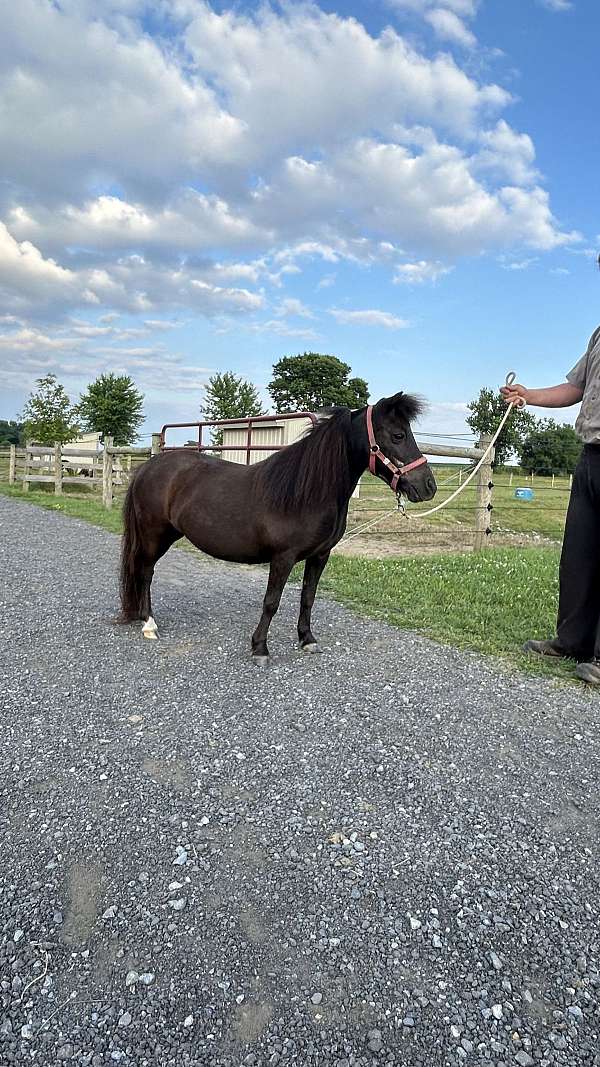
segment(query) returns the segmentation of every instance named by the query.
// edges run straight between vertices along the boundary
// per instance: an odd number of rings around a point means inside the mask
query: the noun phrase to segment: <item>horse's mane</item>
[[[350,450],[351,409],[347,408],[336,408],[327,416],[319,420],[301,439],[282,449],[257,466],[259,478],[259,492],[272,507],[285,511],[310,505],[318,507],[335,498],[339,503],[346,502],[351,493]]]
[[[395,403],[394,405],[396,413],[410,423],[422,415],[426,408],[426,403],[422,398],[411,394],[399,393],[394,398]]]

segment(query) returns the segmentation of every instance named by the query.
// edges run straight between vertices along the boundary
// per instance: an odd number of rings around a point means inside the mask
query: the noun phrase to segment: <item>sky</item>
[[[426,396],[429,406],[420,430],[446,434],[465,432],[466,403],[484,386],[499,385],[513,368],[520,382],[534,387],[562,382],[600,320],[600,278],[595,260],[600,245],[598,116],[600,12],[598,0],[378,0],[313,4],[207,3],[193,0],[0,0],[0,418],[16,418],[38,377],[54,372],[73,399],[101,372],[129,373],[145,395],[145,433],[200,416],[203,386],[211,374],[229,369],[255,383],[266,401],[272,365],[283,356],[311,350],[336,355],[368,382],[373,401],[402,389]]]

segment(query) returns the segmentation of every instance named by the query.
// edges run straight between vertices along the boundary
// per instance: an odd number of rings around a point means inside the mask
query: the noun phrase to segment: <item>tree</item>
[[[13,420],[0,420],[0,445],[17,445],[21,443],[23,427],[22,424]]]
[[[280,359],[273,367],[273,378],[268,388],[277,412],[287,412],[301,410],[314,411],[335,406],[361,407],[367,404],[369,395],[367,382],[360,378],[349,378],[351,367],[334,356],[310,352]]]
[[[493,435],[506,411],[506,405],[499,391],[482,387],[477,398],[467,405],[471,413],[466,419],[467,424],[478,435]],[[536,419],[529,413],[522,409],[515,408],[511,416],[506,423],[495,447],[496,464],[500,465],[505,462],[513,452],[519,453],[524,437],[533,431],[536,425]]]
[[[81,397],[77,409],[86,430],[100,432],[104,438],[111,436],[116,446],[124,446],[132,444],[138,438],[138,430],[143,421],[143,395],[139,392],[130,376],[110,373],[101,375],[89,385]]]
[[[80,431],[76,408],[72,404],[62,384],[58,382],[53,373],[37,380],[38,390],[30,395],[23,412],[23,438],[42,444],[66,443],[76,437]]]
[[[219,420],[259,416],[265,413],[256,388],[252,383],[236,375],[232,372],[228,372],[213,374],[204,390],[203,406],[202,411],[209,420]],[[218,445],[222,444],[222,432],[216,429],[212,434],[213,443]]]
[[[559,425],[552,419],[538,420],[536,428],[528,434],[522,444],[520,452],[520,463],[524,470],[545,476],[555,473],[569,474],[574,470],[581,454],[582,442],[570,424]]]

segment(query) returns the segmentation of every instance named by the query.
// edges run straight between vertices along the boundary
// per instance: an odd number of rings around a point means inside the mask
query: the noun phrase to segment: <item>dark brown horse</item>
[[[298,629],[300,648],[310,652],[319,651],[311,629],[311,613],[317,586],[331,551],[345,533],[349,499],[366,467],[413,501],[428,500],[437,492],[431,470],[418,449],[409,424],[421,411],[417,398],[401,393],[358,411],[338,407],[300,440],[254,465],[244,466],[185,449],[164,452],[143,465],[132,480],[125,499],[121,576],[122,621],[145,620],[145,635],[155,637],[157,627],[152,617],[150,590],[155,564],[174,542],[184,536],[204,552],[223,560],[245,563],[269,563],[270,571],[261,619],[252,637],[252,654],[256,663],[268,664],[267,633],[290,573],[297,562],[305,561]]]

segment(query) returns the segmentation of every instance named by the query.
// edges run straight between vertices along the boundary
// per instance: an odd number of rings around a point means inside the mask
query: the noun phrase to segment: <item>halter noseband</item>
[[[409,472],[428,462],[422,454],[415,461],[399,467],[386,457],[379,447],[374,434],[372,412],[373,414],[373,405],[368,405],[366,409],[366,421],[369,443],[369,469],[371,473],[376,474],[376,464],[377,458],[388,469],[393,476],[390,484],[392,491],[397,492],[400,478]]]

